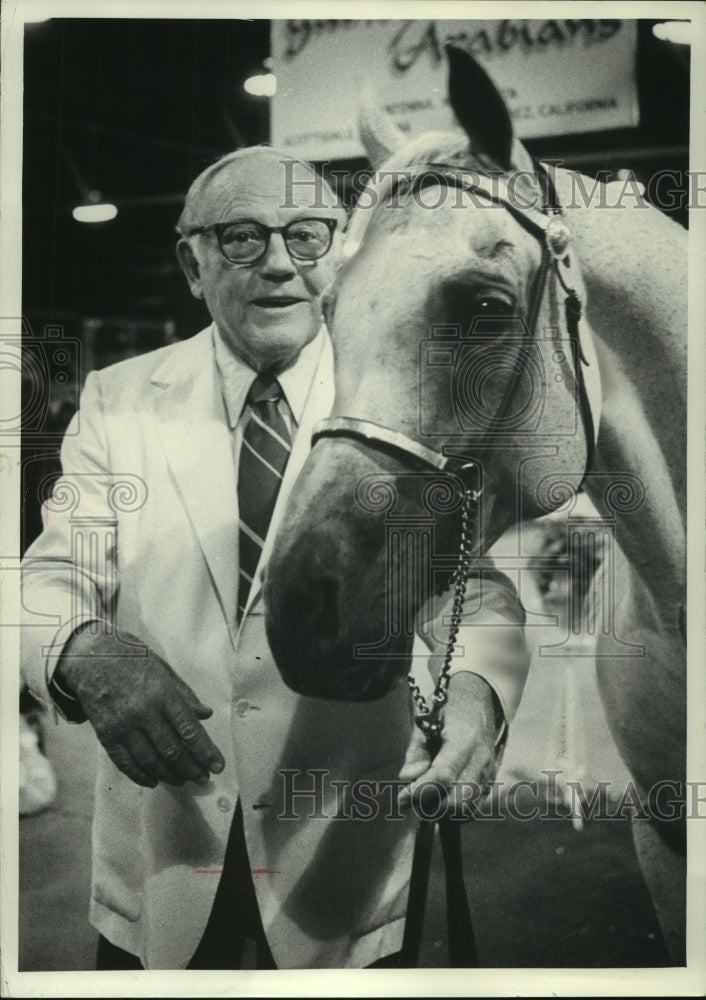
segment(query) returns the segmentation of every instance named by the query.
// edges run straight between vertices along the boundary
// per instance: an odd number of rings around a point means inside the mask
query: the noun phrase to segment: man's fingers
[[[123,745],[119,743],[103,743],[104,748],[115,766],[135,783],[141,786],[153,788],[158,784],[157,780],[147,774],[135,763],[129,750]]]
[[[177,686],[179,692],[183,698],[199,719],[209,719],[213,714],[213,709],[202,702],[191,687],[179,677],[172,672],[172,676]]]
[[[460,777],[467,766],[471,754],[470,748],[446,741],[432,762],[427,754],[428,767],[409,778],[412,782],[410,788],[401,790],[398,802],[402,808],[407,808],[411,805],[419,803],[423,812],[432,811],[438,807],[442,796],[448,798],[454,784]],[[401,771],[400,778],[407,777]]]
[[[159,770],[159,780],[174,785],[181,785],[186,781],[195,781],[205,785],[208,779],[208,773],[197,764],[170,725],[165,720],[154,720],[144,732],[137,735],[134,739],[144,740],[157,763],[155,769],[146,772],[155,775]],[[145,763],[132,751],[139,765],[146,771]],[[132,749],[132,743],[125,740],[126,744]]]
[[[123,743],[130,753],[134,761],[140,770],[156,781],[176,785],[184,784],[185,777],[177,770],[171,768],[163,758],[149,736],[139,731],[132,731],[123,738]]]
[[[399,778],[404,781],[413,781],[427,770],[431,761],[426,739],[421,731],[416,726],[411,737],[403,765],[399,773]]]
[[[408,809],[412,804],[412,796],[418,779],[422,776],[427,774],[432,763],[432,759],[426,738],[420,729],[414,728],[403,766],[399,773],[399,778],[410,783],[409,787],[401,789],[398,798],[398,804],[401,809]]]
[[[205,705],[198,699],[196,695],[194,695],[190,700],[192,706],[195,713],[199,719],[204,720],[210,718],[213,714],[213,709]]]
[[[213,709],[201,701],[191,687],[184,682],[179,677],[177,679],[188,704],[200,720],[210,719],[213,714]]]
[[[198,767],[207,775],[209,771],[219,773],[223,770],[225,763],[223,756],[199,721],[192,712],[181,705],[172,705],[167,708],[167,717],[183,745],[189,752],[190,756]],[[207,709],[210,715],[211,710]]]

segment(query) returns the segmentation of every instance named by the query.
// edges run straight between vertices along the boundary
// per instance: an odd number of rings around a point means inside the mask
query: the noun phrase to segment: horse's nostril
[[[307,612],[303,617],[308,620],[311,630],[311,635],[322,646],[337,639],[339,627],[339,583],[334,576],[326,574],[310,578],[302,589],[302,596],[308,605]]]
[[[307,648],[316,647],[320,653],[336,641],[340,624],[339,605],[340,582],[329,572],[317,572],[315,567],[308,573],[303,573],[299,566],[296,573],[283,573],[279,580],[273,578],[271,591],[273,619],[272,624],[276,633],[283,633],[292,644],[303,642]]]
[[[300,572],[294,575],[285,574],[271,590],[267,625],[268,641],[284,683],[300,694],[311,696],[329,696],[330,664],[340,662],[340,638],[339,631],[341,619],[339,608],[340,584],[332,574],[304,574]]]

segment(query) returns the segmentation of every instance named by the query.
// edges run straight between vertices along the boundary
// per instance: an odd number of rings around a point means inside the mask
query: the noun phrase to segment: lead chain
[[[441,739],[442,721],[440,717],[441,711],[447,700],[450,677],[450,669],[462,616],[467,582],[470,572],[472,545],[472,514],[480,495],[480,490],[465,488],[463,496],[461,518],[461,531],[457,566],[451,579],[454,585],[454,594],[449,635],[443,664],[432,698],[432,707],[428,705],[414,677],[410,673],[407,678],[411,693],[418,710],[415,721],[430,743],[438,749]]]

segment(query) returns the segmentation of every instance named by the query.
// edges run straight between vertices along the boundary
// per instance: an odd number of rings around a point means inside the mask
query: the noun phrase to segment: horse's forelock
[[[405,191],[405,181],[400,182],[399,175],[427,164],[441,164],[461,170],[474,171],[481,174],[500,170],[499,165],[480,152],[470,149],[466,134],[431,132],[415,137],[395,152],[378,169],[365,186],[351,215],[343,255],[344,261],[353,256],[361,246],[367,229],[376,221],[381,211],[388,203],[395,188]],[[526,171],[531,164],[531,159],[519,142],[515,141],[513,155],[518,169]]]
[[[466,136],[452,133],[433,132],[423,134],[414,138],[392,154],[377,170],[362,190],[349,222],[343,259],[348,259],[359,249],[368,228],[378,216],[380,211],[388,202],[395,184],[395,175],[427,163],[441,162],[471,169],[473,165],[469,161],[468,141]]]

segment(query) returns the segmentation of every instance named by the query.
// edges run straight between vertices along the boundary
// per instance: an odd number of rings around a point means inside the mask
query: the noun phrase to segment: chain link
[[[418,711],[415,721],[430,743],[438,749],[440,745],[442,726],[441,711],[447,700],[450,680],[450,670],[462,617],[467,583],[470,573],[472,550],[472,516],[481,491],[465,488],[462,502],[461,527],[458,562],[450,581],[454,586],[454,594],[449,635],[443,664],[432,697],[432,706],[429,706],[413,676],[409,674],[407,679],[410,690]],[[473,462],[463,468],[475,467]]]

